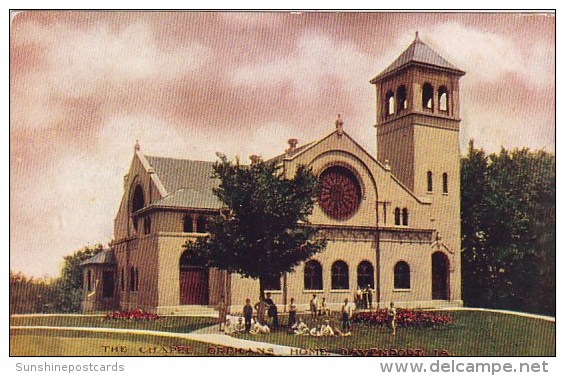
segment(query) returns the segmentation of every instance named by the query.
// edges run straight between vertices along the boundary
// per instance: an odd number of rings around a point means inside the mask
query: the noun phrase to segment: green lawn
[[[392,336],[388,328],[371,327],[359,324],[353,327],[353,335],[349,337],[322,337],[294,336],[281,331],[261,336],[242,334],[241,338],[250,339],[307,349],[318,349],[323,348],[330,352],[351,354],[352,350],[380,349],[383,356],[391,349],[399,351],[410,349],[415,350],[420,349],[425,355],[435,355],[437,351],[446,350],[450,355],[461,356],[555,356],[555,323],[499,313],[462,311],[449,313],[454,319],[453,325],[439,329],[398,328],[396,336]],[[362,351],[357,351],[354,355],[359,355]]]
[[[217,347],[209,344],[183,339],[167,338],[147,335],[82,332],[63,330],[24,329],[26,330],[10,330],[10,356],[17,356],[206,356],[211,346],[217,351]],[[255,355],[243,351],[234,355]],[[112,352],[112,347],[119,350]]]
[[[427,355],[433,355],[444,350],[451,355],[462,356],[555,356],[555,323],[532,318],[528,318],[498,313],[461,311],[448,313],[454,318],[454,325],[438,329],[399,328],[396,336],[392,336],[388,329],[361,325],[354,326],[352,337],[306,337],[290,335],[284,332],[277,332],[261,336],[241,335],[242,338],[313,350],[322,348],[335,353],[350,353],[356,348],[358,354],[369,349],[379,349],[383,355],[391,349],[398,351],[418,350]],[[85,351],[84,355],[116,355],[114,354],[100,353],[107,342],[123,343],[133,349],[138,348],[144,344],[155,346],[162,344],[174,346],[192,342],[195,354],[206,355],[208,345],[190,341],[148,336],[54,331],[32,331],[26,330],[11,330],[11,355],[20,355],[33,353],[39,355],[61,355],[66,354],[79,355],[76,351]],[[10,319],[10,326],[56,326],[124,328],[186,333],[214,324],[216,319],[210,318],[171,316],[158,321],[129,321],[107,320],[101,317],[43,316],[45,317],[19,317]],[[145,355],[128,353],[128,355]]]

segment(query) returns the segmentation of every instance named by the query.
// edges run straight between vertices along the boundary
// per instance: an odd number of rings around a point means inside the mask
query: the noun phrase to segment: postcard
[[[551,12],[382,12],[12,11],[10,31],[10,356],[171,357],[332,356],[413,357],[511,356],[522,357],[556,356],[555,14]],[[121,371],[113,358],[102,371]]]

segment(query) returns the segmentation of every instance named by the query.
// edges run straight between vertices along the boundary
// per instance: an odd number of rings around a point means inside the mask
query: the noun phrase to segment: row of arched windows
[[[387,117],[395,114],[399,114],[408,108],[407,94],[406,85],[401,85],[395,92],[391,90],[388,91],[385,96],[385,113]],[[422,88],[422,109],[434,112],[433,111],[436,104],[434,102],[434,87],[429,83],[425,83]],[[440,86],[437,92],[437,103],[440,112],[448,112],[448,91],[446,86]]]
[[[394,212],[394,217],[395,225],[398,226],[402,225],[403,226],[408,226],[408,209],[406,208],[401,209],[397,207]]]
[[[322,266],[317,260],[310,260],[305,264],[304,275],[304,290],[323,290],[323,285]],[[331,290],[349,290],[349,273],[348,266],[343,260],[338,260],[331,265]],[[394,289],[410,289],[410,267],[405,261],[398,261],[394,267]],[[363,287],[369,286],[374,288],[374,270],[372,264],[367,261],[363,261],[358,265],[357,272],[358,286]]]
[[[207,220],[206,216],[201,215],[195,216],[189,214],[184,217],[183,224],[183,232],[188,233],[205,233],[207,230]]]
[[[317,260],[311,260],[306,262],[304,270],[304,290],[323,290],[323,285],[322,266]],[[349,267],[343,260],[336,260],[331,267],[331,290],[349,290]],[[358,265],[357,272],[357,278],[358,286],[364,287],[369,286],[374,287],[374,270],[372,264],[367,261],[363,261]]]
[[[445,195],[446,194],[448,193],[448,174],[443,172],[442,177],[442,191]],[[433,192],[433,174],[430,170],[427,173],[427,191],[429,192]]]
[[[396,94],[392,91],[388,91],[386,95],[386,100],[385,104],[386,108],[386,116],[394,115],[396,113],[400,114],[404,110],[408,109],[407,96],[406,86],[402,85],[397,89]]]

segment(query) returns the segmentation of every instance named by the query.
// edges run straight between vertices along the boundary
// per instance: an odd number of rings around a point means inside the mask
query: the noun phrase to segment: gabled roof
[[[112,250],[108,249],[101,252],[94,256],[87,259],[80,264],[80,265],[84,266],[86,265],[101,264],[115,264],[115,258],[114,253]]]
[[[172,207],[212,209],[218,209],[222,207],[221,203],[211,190],[217,187],[220,182],[212,177],[214,162],[168,158],[149,156],[144,156],[150,165],[154,168],[155,172],[169,194],[159,200],[152,202],[149,206]]]
[[[414,40],[410,45],[397,59],[378,75],[370,81],[374,83],[378,80],[388,75],[412,64],[420,64],[448,70],[460,75],[464,75],[466,73],[457,68],[442,57],[436,52],[419,39],[417,32]]]

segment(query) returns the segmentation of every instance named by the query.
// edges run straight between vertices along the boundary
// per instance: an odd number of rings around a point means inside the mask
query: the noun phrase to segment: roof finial
[[[415,32],[415,41],[419,42],[420,41],[419,36],[419,34],[417,30]]]
[[[338,114],[338,116],[335,122],[336,127],[338,136],[344,135],[343,134],[343,121],[341,118],[340,114]]]
[[[137,139],[134,147],[135,152],[136,151],[140,151],[140,145],[138,140]]]

